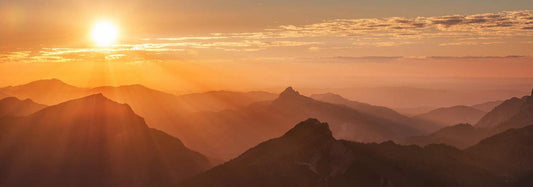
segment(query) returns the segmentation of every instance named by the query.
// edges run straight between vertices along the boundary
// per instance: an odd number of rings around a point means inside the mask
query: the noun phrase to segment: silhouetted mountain
[[[444,144],[453,146],[462,149],[466,148],[473,145],[477,143],[484,138],[488,137],[492,133],[486,129],[478,129],[469,124],[459,124],[452,126],[446,127],[428,135],[410,137],[400,141],[399,142],[403,144],[414,144],[424,146],[431,144]]]
[[[387,106],[387,107],[396,109],[401,108],[411,108],[423,106],[443,106],[464,105],[468,106],[488,101],[500,100],[503,98],[510,98],[517,95],[525,95],[529,94],[529,89],[523,89],[523,86],[517,87],[513,89],[501,89],[497,88],[491,89],[481,88],[474,88],[476,83],[470,83],[469,86],[460,88],[456,87],[452,89],[444,88],[437,88],[407,87],[403,86],[395,87],[353,87],[333,88],[311,89],[304,90],[307,93],[317,93],[332,92],[360,102],[370,103],[374,105]],[[403,113],[405,111],[399,110],[396,111]]]
[[[495,127],[500,130],[505,130],[511,128],[520,128],[526,126],[533,125],[533,92],[532,90],[532,95],[523,97],[522,100],[525,102],[520,106],[520,110],[513,116],[506,121]]]
[[[486,112],[467,106],[452,106],[454,107],[440,108],[436,109],[426,113],[415,116],[413,117],[419,119],[429,121],[447,126],[453,125],[461,123],[467,123],[474,124],[480,120],[486,113]]]
[[[321,101],[336,104],[345,105],[356,110],[367,114],[386,119],[399,123],[405,124],[409,124],[425,131],[431,132],[443,127],[428,121],[414,119],[403,115],[393,110],[386,107],[380,106],[376,106],[365,103],[354,101],[349,100],[339,95],[330,93],[325,94],[315,94],[310,97],[312,98]]]
[[[519,112],[521,107],[525,102],[525,101],[526,100],[514,97],[512,98],[507,100],[495,108],[480,119],[476,126],[482,128],[491,128],[496,126],[506,121],[507,121],[514,116]]]
[[[128,105],[117,103],[108,99],[101,94],[96,94],[48,107],[26,117],[10,118],[1,118],[0,125],[0,186],[151,186],[170,185],[185,177],[191,176],[208,168],[209,164],[206,157],[185,147],[179,140],[162,132],[149,128],[141,117],[135,114]]]
[[[81,97],[88,95],[85,91],[85,89],[69,85],[57,79],[47,79],[45,80],[41,80],[35,81],[22,85],[16,86],[12,86],[1,88],[0,91],[9,95],[14,96],[18,98],[25,99],[29,98],[36,102],[49,105],[56,104],[69,100]]]
[[[503,103],[503,101],[489,101],[491,102],[487,102],[474,105],[470,106],[472,107],[485,112],[489,112],[493,110],[496,107]]]
[[[435,143],[441,143],[455,146],[459,148],[465,148],[473,145],[483,139],[492,135],[498,134],[511,128],[518,128],[530,125],[533,125],[533,100],[531,96],[526,96],[521,99],[515,97],[505,101],[488,113],[473,127],[465,124],[448,127],[431,134],[423,136],[417,136],[404,139],[399,142],[406,144],[410,144],[425,145]]]
[[[303,119],[314,117],[319,119],[326,120],[330,122],[333,135],[337,138],[367,142],[378,142],[415,135],[420,135],[426,132],[408,124],[400,123],[363,113],[346,106],[322,102],[306,97],[289,87],[279,95],[277,99],[271,102],[263,102],[254,104],[244,108],[215,112],[202,112],[188,116],[181,122],[176,123],[178,136],[193,148],[209,156],[226,160],[234,157],[256,144],[278,135],[290,129],[292,125]]]
[[[187,186],[499,186],[506,185],[504,178],[482,168],[483,164],[478,162],[472,157],[455,148],[442,145],[433,145],[422,148],[415,146],[402,146],[389,142],[378,144],[365,144],[334,139],[326,123],[321,123],[313,118],[299,123],[281,137],[266,141],[250,149],[238,157],[230,161],[184,181],[182,185]]]
[[[38,104],[29,99],[24,100],[20,100],[14,97],[6,97],[8,98],[1,99],[0,102],[0,117],[9,116],[25,116],[35,112],[42,109],[46,107],[45,105]]]
[[[533,160],[530,155],[533,155],[533,126],[529,126],[518,129],[511,129],[483,140],[478,144],[467,149],[465,151],[486,163],[488,163],[487,168],[494,171],[499,172],[503,175],[514,176],[513,180],[519,182],[520,186],[531,186],[533,183]]]

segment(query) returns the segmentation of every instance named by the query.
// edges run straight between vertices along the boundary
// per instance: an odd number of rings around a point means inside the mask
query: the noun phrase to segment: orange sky
[[[340,0],[328,3],[317,1],[302,2],[292,1],[179,1],[174,2],[137,0],[133,1],[71,1],[61,0],[51,2],[23,0],[0,2],[0,86],[14,85],[45,78],[57,78],[81,86],[119,85],[140,83],[158,89],[179,91],[221,89],[246,90],[260,88],[283,87],[288,85],[323,88],[359,86],[370,84],[361,80],[380,80],[371,82],[385,82],[391,85],[407,84],[414,78],[489,77],[504,78],[533,78],[533,10],[533,2],[519,0],[510,4],[500,0],[486,3],[475,0],[441,2],[433,1],[416,2],[412,0],[401,3],[385,0],[362,4],[356,2]],[[96,22],[103,19],[113,21],[119,29],[119,41],[111,47],[96,47],[90,36],[92,27]]]

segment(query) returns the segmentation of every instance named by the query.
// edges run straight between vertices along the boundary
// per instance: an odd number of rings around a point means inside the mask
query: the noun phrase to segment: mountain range
[[[33,113],[42,109],[46,107],[47,106],[43,105],[34,102],[30,99],[22,100],[20,100],[14,97],[6,97],[8,98],[0,99],[0,118],[6,116],[25,116]]]
[[[525,96],[521,98],[514,97],[503,102],[485,115],[476,123],[474,125],[466,124],[460,124],[444,128],[428,135],[410,137],[399,141],[404,144],[412,144],[425,145],[435,143],[442,143],[454,146],[460,148],[465,148],[475,144],[484,138],[500,133],[512,128],[519,128],[530,125],[533,125],[533,96]]]
[[[533,126],[512,130],[490,137],[464,151],[448,146],[435,144],[423,147],[413,146],[401,146],[389,141],[380,144],[372,143],[368,144],[335,139],[327,123],[322,123],[315,119],[309,119],[299,123],[282,136],[261,143],[232,160],[184,181],[182,186],[516,186],[526,183],[531,180],[533,166],[528,154],[521,154],[533,152]],[[511,160],[520,162],[515,164],[506,164]]]
[[[339,95],[330,93],[304,96],[290,86],[278,95],[265,92],[242,92],[216,91],[178,96],[136,85],[112,87],[80,88],[53,79],[33,82],[25,85],[1,88],[0,93],[7,93],[0,102],[0,186],[528,186],[533,183],[533,161],[529,157],[533,151],[533,90],[531,96],[484,103],[478,105],[443,108],[415,117],[408,117],[389,108],[350,100]]]
[[[266,140],[290,129],[292,125],[304,119],[314,117],[328,121],[331,125],[333,136],[338,138],[364,142],[378,142],[416,135],[420,135],[430,132],[421,124],[411,123],[401,120],[392,120],[364,112],[346,106],[318,101],[300,94],[290,87],[285,90],[272,102],[261,102],[236,110],[228,110],[217,112],[200,112],[187,117],[183,122],[176,123],[179,127],[181,133],[178,137],[189,140],[187,145],[210,156],[226,160],[236,156],[255,144]]]
[[[180,140],[161,131],[149,128],[141,116],[136,115],[127,104],[122,104],[112,101],[100,94],[96,94],[50,106],[24,117],[6,117],[0,118],[0,171],[0,186],[152,186],[171,185],[177,183],[181,179],[194,175],[208,169],[211,165],[206,157],[199,153],[188,149]]]
[[[178,96],[147,88],[141,85],[132,85],[113,87],[81,88],[69,85],[56,79],[36,81],[24,85],[1,88],[1,91],[20,98],[29,98],[40,103],[53,104],[62,100],[77,98],[96,93],[101,93],[112,100],[130,105],[134,112],[145,118],[150,127],[159,129],[181,139],[186,145],[207,155],[211,158],[226,160],[232,158],[248,148],[289,129],[292,124],[310,117],[316,117],[328,121],[331,125],[335,137],[357,141],[368,142],[377,142],[429,133],[441,127],[432,123],[407,117],[387,108],[349,101],[347,106],[336,103],[329,103],[315,100],[300,94],[291,88],[287,89],[278,96],[264,92],[236,92],[220,91]],[[48,93],[59,93],[57,94],[40,94],[41,89],[46,89]]]

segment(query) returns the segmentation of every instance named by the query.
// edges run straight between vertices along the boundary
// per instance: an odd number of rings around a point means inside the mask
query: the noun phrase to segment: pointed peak
[[[301,96],[301,94],[297,91],[292,88],[293,87],[290,87],[286,88],[282,93],[281,91],[280,97],[295,96]]]
[[[323,139],[321,138],[330,139],[334,139],[327,123],[323,123],[318,120],[313,118],[310,118],[306,120],[299,123],[294,127],[282,136],[285,138],[290,138],[295,139],[304,140]]]

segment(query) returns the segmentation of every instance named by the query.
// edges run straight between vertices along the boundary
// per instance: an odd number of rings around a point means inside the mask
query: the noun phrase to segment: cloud
[[[360,19],[336,19],[304,25],[284,25],[255,32],[216,33],[194,36],[176,36],[145,38],[125,42],[108,49],[78,48],[49,48],[35,49],[30,51],[26,49],[16,52],[0,52],[0,62],[22,61],[27,62],[48,61],[57,62],[87,60],[102,61],[135,61],[165,59],[182,59],[181,55],[189,54],[192,50],[196,56],[216,53],[217,57],[225,55],[229,58],[235,58],[238,54],[244,56],[248,55],[258,58],[285,58],[289,47],[291,52],[290,58],[309,53],[318,54],[322,53],[340,55],[334,60],[347,61],[377,60],[386,61],[397,60],[398,58],[345,57],[355,53],[365,55],[356,50],[364,51],[368,48],[409,47],[424,47],[432,45],[433,49],[443,47],[451,48],[459,46],[479,46],[483,45],[487,47],[497,44],[513,47],[513,44],[530,44],[533,36],[533,10],[525,10],[521,11],[508,11],[493,13],[465,15],[451,15],[413,18],[399,17]],[[423,58],[436,59],[444,59],[436,56]],[[425,55],[415,53],[403,55]],[[383,51],[385,56],[387,51]]]

